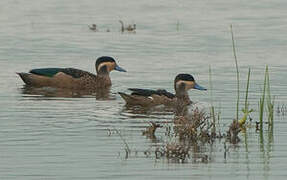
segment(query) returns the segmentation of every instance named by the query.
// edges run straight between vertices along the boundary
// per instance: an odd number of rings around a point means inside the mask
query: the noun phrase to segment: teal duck
[[[121,72],[125,72],[127,71],[117,65],[116,61],[111,57],[105,56],[97,58],[95,66],[97,75],[93,74],[89,72],[78,69],[72,68],[47,68],[33,69],[28,73],[17,73],[26,84],[31,86],[40,87],[52,87],[68,89],[81,90],[95,90],[103,88],[107,88],[111,86],[111,80],[109,75],[112,70],[116,70]]]
[[[188,90],[193,89],[202,90],[206,90],[205,88],[196,83],[192,75],[188,74],[178,74],[174,80],[174,84],[175,94],[169,92],[163,89],[153,90],[147,89],[129,88],[129,90],[133,92],[131,94],[127,94],[122,92],[119,92],[120,96],[125,100],[127,105],[132,106],[137,105],[145,107],[147,107],[159,105],[172,106],[176,106],[179,99],[180,99],[180,103],[187,105],[191,104],[192,102],[189,97],[188,94]]]

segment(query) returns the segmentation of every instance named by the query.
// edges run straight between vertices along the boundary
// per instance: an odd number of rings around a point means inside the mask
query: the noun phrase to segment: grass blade
[[[236,114],[236,120],[238,120],[239,112],[239,97],[240,99],[239,95],[240,97],[239,92],[239,71],[237,57],[235,47],[234,37],[233,32],[232,25],[230,25],[232,40],[233,52],[235,60],[236,69],[237,77],[237,99]]]

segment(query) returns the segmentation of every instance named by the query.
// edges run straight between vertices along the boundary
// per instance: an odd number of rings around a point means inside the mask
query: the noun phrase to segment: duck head
[[[96,61],[96,65],[95,63],[97,74],[108,74],[113,70],[119,71],[122,72],[127,72],[126,70],[120,67],[112,57],[106,56],[101,56],[103,57],[99,57]]]
[[[174,81],[174,85],[175,91],[177,95],[186,95],[188,90],[192,89],[203,90],[207,90],[207,89],[203,87],[196,83],[193,76],[189,74],[178,74],[175,79]]]

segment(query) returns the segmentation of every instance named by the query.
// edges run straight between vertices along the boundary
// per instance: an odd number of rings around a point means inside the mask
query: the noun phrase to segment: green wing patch
[[[30,72],[30,73],[43,76],[52,77],[58,73],[64,70],[62,69],[64,68],[42,68],[38,69],[32,69]]]
[[[82,70],[71,68],[42,68],[38,69],[33,69],[29,72],[33,74],[49,77],[52,77],[58,73],[60,72],[65,73],[65,74],[73,77],[74,78],[80,78],[85,75],[96,77],[93,74]]]

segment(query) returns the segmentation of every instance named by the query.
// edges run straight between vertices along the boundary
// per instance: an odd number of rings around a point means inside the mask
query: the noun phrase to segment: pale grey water
[[[29,1],[19,0],[1,0],[0,5],[0,113],[0,179],[161,179],[286,179],[287,150],[286,117],[275,115],[274,142],[269,143],[265,132],[264,152],[259,142],[259,136],[254,127],[249,129],[247,142],[242,135],[241,140],[237,147],[231,146],[225,160],[223,142],[216,142],[212,147],[207,146],[203,153],[208,154],[211,159],[209,163],[195,163],[191,160],[186,164],[170,163],[165,159],[156,160],[154,154],[148,156],[143,153],[171,140],[165,137],[164,127],[155,133],[160,142],[153,142],[142,135],[141,131],[148,125],[147,121],[156,121],[160,122],[171,121],[173,117],[172,113],[152,112],[145,114],[136,114],[124,108],[124,103],[117,93],[131,87],[165,88],[171,91],[174,77],[181,72],[192,73],[201,85],[208,87],[208,66],[212,65],[215,104],[222,107],[222,131],[226,130],[234,117],[236,94],[236,79],[229,27],[233,23],[242,82],[242,92],[244,92],[247,68],[252,67],[250,98],[252,108],[257,109],[257,103],[262,86],[265,64],[270,66],[272,85],[272,92],[276,97],[276,104],[287,104],[286,92],[287,20],[287,2],[283,0],[238,1],[234,0],[171,1],[93,0],[78,1],[74,0],[33,0]],[[115,57],[121,66],[129,71],[126,73],[112,72],[111,100],[104,100],[93,97],[83,98],[48,97],[22,93],[23,83],[15,73],[38,67],[74,67],[94,72],[94,62],[96,57],[107,55]],[[118,19],[137,24],[137,34],[121,34]],[[131,156],[125,160],[125,147],[119,136],[113,132],[110,136],[107,129],[119,128],[132,150]],[[207,92],[190,91],[192,99],[205,102],[210,100]],[[91,32],[86,26],[95,22],[102,31],[109,28],[112,32]],[[258,120],[258,112],[254,112],[252,116],[254,121]],[[176,30],[179,22],[179,31]]]

